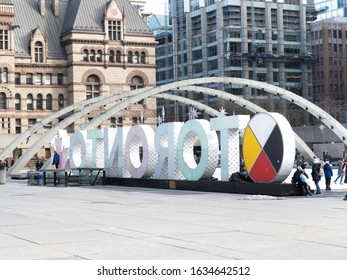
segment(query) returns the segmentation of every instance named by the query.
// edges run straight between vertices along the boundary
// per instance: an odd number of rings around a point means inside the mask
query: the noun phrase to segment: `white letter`
[[[154,132],[152,128],[148,125],[140,125],[138,126],[132,126],[128,134],[125,146],[125,152],[126,162],[128,170],[133,178],[152,177],[158,158],[155,152],[154,143]],[[142,163],[140,157],[140,144],[142,144]]]
[[[211,125],[211,130],[221,131],[220,136],[221,144],[220,142],[221,156],[221,181],[228,181],[231,174],[240,171],[240,139],[239,141],[240,133],[240,129],[245,129],[250,119],[249,115],[238,115],[234,116],[222,117],[210,119]]]
[[[185,178],[189,180],[198,180],[201,178],[205,179],[210,178],[214,174],[218,161],[219,144],[217,135],[215,131],[210,131],[210,123],[206,120],[190,120],[185,123],[181,130],[178,140],[177,147],[178,164],[181,171]],[[201,148],[201,154],[199,164],[195,162],[193,151],[194,143],[198,138],[200,140]]]
[[[183,175],[178,167],[177,155],[177,140],[179,132],[183,125],[183,123],[175,122],[173,123],[164,123],[157,127],[155,134],[155,145],[156,151],[159,156],[158,163],[155,169],[153,176],[154,179],[173,179],[177,180],[184,179]]]

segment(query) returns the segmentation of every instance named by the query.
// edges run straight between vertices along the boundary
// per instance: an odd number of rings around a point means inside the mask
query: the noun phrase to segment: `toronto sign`
[[[291,127],[285,117],[277,113],[258,113],[251,120],[248,115],[226,116],[213,118],[209,121],[202,119],[194,119],[183,123],[179,122],[163,123],[158,126],[155,131],[151,126],[142,124],[129,127],[109,128],[93,130],[81,130],[76,132],[71,136],[68,150],[69,164],[71,168],[90,167],[104,168],[107,177],[134,178],[144,178],[178,180],[198,180],[211,178],[220,162],[221,176],[221,181],[228,181],[231,174],[239,171],[242,158],[251,178],[255,182],[283,182],[291,172],[295,156],[295,138]],[[200,146],[200,160],[196,161],[194,150],[194,146]],[[242,149],[240,149],[240,137],[243,133]]]

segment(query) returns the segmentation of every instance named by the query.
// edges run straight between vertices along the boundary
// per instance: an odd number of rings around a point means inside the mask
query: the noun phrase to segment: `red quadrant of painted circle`
[[[276,177],[276,173],[271,163],[267,157],[263,150],[262,150],[260,154],[256,160],[252,168],[249,173],[250,176],[254,181],[259,182],[272,182],[275,177]]]

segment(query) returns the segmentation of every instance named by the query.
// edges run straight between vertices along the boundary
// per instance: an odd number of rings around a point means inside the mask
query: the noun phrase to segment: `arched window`
[[[141,63],[144,64],[146,63],[146,53],[145,52],[141,52]]]
[[[116,62],[115,61],[115,52],[112,50],[111,49],[109,56],[109,61],[112,63]]]
[[[65,108],[64,107],[64,95],[63,94],[59,94],[58,99],[58,105],[59,109]]]
[[[128,54],[128,63],[133,63],[133,52],[129,51]]]
[[[143,88],[144,86],[144,82],[142,77],[138,76],[134,76],[132,79],[130,87],[132,91],[133,90],[140,88]]]
[[[89,53],[87,49],[86,48],[83,52],[83,60],[84,62],[88,62]]]
[[[139,52],[136,51],[134,54],[134,56],[133,60],[135,64],[138,64],[139,62]]]
[[[39,110],[43,110],[43,98],[42,94],[38,94],[36,100],[36,109]]]
[[[100,95],[100,80],[98,76],[94,75],[90,75],[87,79],[86,90],[86,99],[90,99],[92,98],[99,97]]]
[[[46,99],[46,109],[48,110],[52,110],[52,96],[51,94],[47,94]]]
[[[4,83],[8,83],[8,67],[7,69],[6,67],[2,69],[1,74],[1,82]]]
[[[95,62],[95,50],[91,50],[90,55],[90,60],[91,62]]]
[[[43,61],[43,46],[42,42],[38,41],[39,42],[35,42],[35,48],[34,52],[35,56],[35,62],[40,63],[44,62]]]
[[[116,61],[117,63],[121,63],[121,53],[122,52],[118,51],[116,53]]]
[[[32,94],[28,94],[27,97],[27,110],[33,110],[33,96]]]
[[[21,110],[21,98],[20,94],[16,93],[18,94],[15,94],[15,110]]]
[[[6,109],[7,107],[7,98],[5,93],[3,92],[1,92],[0,95],[0,109]]]
[[[97,51],[96,61],[98,62],[102,62],[102,51],[100,50]]]

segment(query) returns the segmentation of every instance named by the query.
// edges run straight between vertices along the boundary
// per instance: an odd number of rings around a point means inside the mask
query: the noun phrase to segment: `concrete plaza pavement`
[[[347,190],[339,188],[315,197],[273,197],[236,194],[214,193],[107,186],[79,187],[28,186],[26,180],[8,180],[5,185],[0,185],[0,260],[67,260],[80,259],[103,260],[222,260],[230,259],[247,260],[345,260],[347,256],[347,201],[342,200]]]

